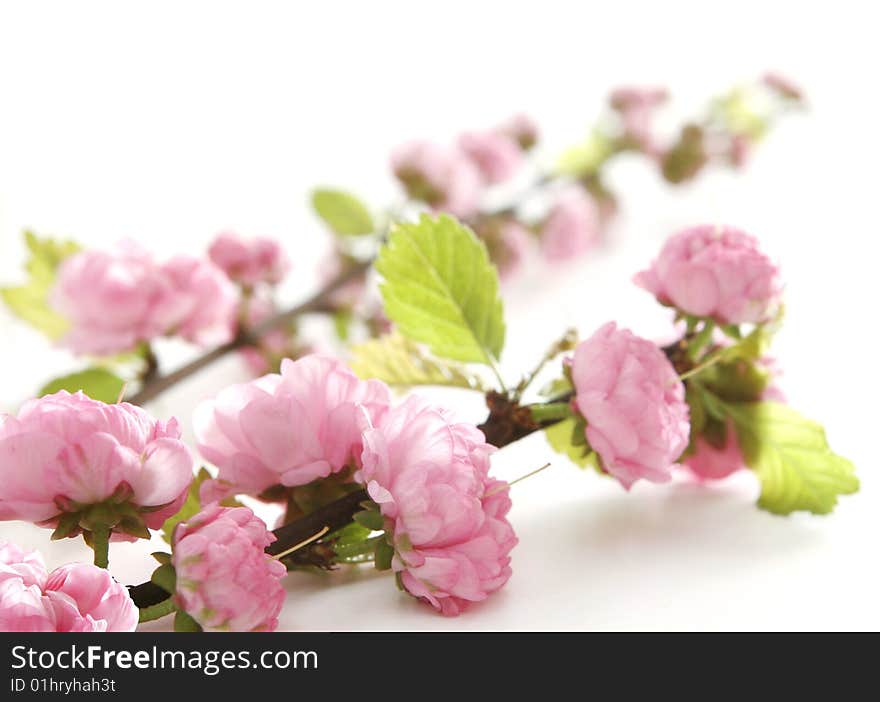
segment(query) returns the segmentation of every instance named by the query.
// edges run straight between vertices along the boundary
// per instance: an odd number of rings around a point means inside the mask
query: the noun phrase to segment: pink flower
[[[471,602],[482,601],[505,584],[511,574],[509,553],[518,541],[506,518],[510,505],[506,483],[489,478],[489,457],[494,448],[485,442],[483,434],[472,425],[451,422],[448,414],[411,395],[404,403],[390,411],[375,428],[368,426],[364,434],[363,468],[356,477],[365,483],[371,498],[378,504],[385,519],[385,531],[395,551],[392,565],[402,584],[410,593],[448,615],[456,615]]]
[[[745,466],[739,443],[733,423],[729,421],[727,426],[724,446],[717,447],[709,443],[702,435],[696,439],[694,453],[685,458],[684,462],[689,469],[700,478],[714,480],[725,478]]]
[[[57,281],[50,298],[53,307],[71,322],[71,330],[62,338],[63,343],[77,353],[107,355],[131,350],[139,343],[161,336],[167,329],[165,317],[171,291],[168,283],[150,254],[130,244],[122,244],[114,251],[85,251],[67,258],[60,266]]]
[[[656,483],[670,480],[672,467],[689,443],[689,410],[684,398],[684,387],[671,364],[657,346],[609,322],[576,347],[572,365],[572,376],[576,394],[575,405],[587,422],[586,439],[601,459],[603,468],[617,479],[628,489],[640,477]]]
[[[482,132],[466,132],[459,137],[458,144],[461,149],[476,166],[487,184],[495,184],[509,179],[515,175],[522,163],[522,150],[518,143],[509,137],[499,132],[491,131]]]
[[[280,359],[289,354],[288,350],[291,345],[291,339],[282,325],[261,335],[258,346],[251,346],[243,348],[238,352],[255,376],[263,375],[270,371],[270,358]],[[247,328],[253,328],[271,317],[278,311],[273,301],[263,294],[255,293],[246,302],[246,322]]]
[[[801,101],[804,97],[803,91],[792,81],[786,77],[776,72],[768,72],[763,77],[763,81],[764,85],[776,92],[781,97],[794,101]]]
[[[610,101],[613,108],[619,112],[622,121],[624,136],[631,141],[639,148],[652,155],[657,155],[659,151],[654,139],[652,124],[655,110],[660,105],[668,98],[667,90],[660,88],[623,87],[616,90],[611,94]]]
[[[202,345],[213,345],[225,343],[233,337],[237,326],[238,304],[238,292],[225,273],[211,262],[188,256],[177,256],[163,265],[162,270],[172,285],[169,325],[165,333],[174,333],[191,342]]]
[[[291,266],[279,243],[271,239],[265,238],[244,239],[233,233],[226,232],[219,234],[209,248],[209,256],[212,262],[226,273],[231,280],[250,286],[263,282],[275,284],[281,281]]]
[[[134,631],[138,622],[139,613],[126,588],[115,581],[106,570],[90,564],[80,563],[66,565],[56,569],[48,576],[45,587],[46,594],[56,603],[55,607],[59,625],[65,630],[75,630],[79,625],[76,616],[71,619],[72,609],[57,606],[58,601],[66,598],[75,603],[79,618],[98,623],[102,630],[114,632],[119,631]]]
[[[737,228],[726,226],[702,225],[685,230],[669,238],[651,267],[635,276],[634,282],[655,295],[660,303],[673,305],[684,313],[700,317],[710,317],[722,324],[760,323],[772,318],[779,306],[782,290],[779,270],[759,248],[757,240]]]
[[[284,359],[280,374],[267,375],[250,383],[234,385],[220,392],[216,399],[202,403],[194,413],[194,427],[199,449],[204,457],[219,468],[219,478],[230,486],[231,491],[256,494],[273,485],[299,486],[355,465],[360,456],[362,444],[357,405],[365,407],[373,420],[378,422],[390,403],[390,392],[380,380],[361,381],[340,361],[326,356],[310,355],[296,361]]]
[[[428,142],[411,142],[398,148],[392,155],[392,169],[405,188],[410,197],[425,202],[435,210],[447,212],[461,218],[468,218],[476,213],[484,184],[480,172],[470,159],[458,149],[449,148]]]
[[[286,595],[280,581],[286,573],[285,566],[267,555],[264,549],[276,539],[249,508],[227,508],[211,505],[189,520],[177,526],[173,536],[172,563],[176,571],[175,603],[197,621],[203,628],[233,631],[272,631],[277,628],[279,615]]]
[[[592,198],[579,187],[573,186],[560,193],[540,231],[541,245],[545,257],[552,261],[559,261],[576,257],[590,248],[597,240],[600,229],[598,210]]]
[[[185,497],[192,478],[193,458],[181,440],[177,420],[156,421],[141,409],[126,403],[108,405],[91,399],[80,392],[72,395],[64,391],[24,403],[17,417],[5,415],[0,426],[0,520],[19,519],[54,528],[66,512],[89,518],[91,508],[100,505],[101,519],[111,518],[114,534],[120,538],[142,531],[144,526],[156,529],[178,509]]]
[[[507,136],[517,142],[523,150],[527,150],[533,147],[538,140],[539,136],[539,132],[536,122],[529,116],[523,113],[519,113],[512,116],[501,125],[497,131]]]
[[[90,564],[74,564],[63,566],[48,574],[41,556],[36,552],[26,553],[13,544],[0,542],[0,631],[30,632],[35,631],[75,632],[134,631],[138,622],[138,611],[125,588],[113,580],[107,571]]]

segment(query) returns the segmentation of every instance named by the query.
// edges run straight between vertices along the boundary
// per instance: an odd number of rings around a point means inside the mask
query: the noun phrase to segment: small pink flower
[[[299,486],[355,465],[360,456],[362,441],[358,418],[358,404],[364,406],[374,420],[380,419],[390,403],[390,392],[380,380],[361,381],[340,361],[326,356],[310,355],[295,361],[284,359],[280,374],[268,375],[249,383],[234,385],[220,392],[216,399],[202,403],[194,413],[194,427],[199,449],[203,456],[219,468],[219,478],[237,492],[257,494],[273,485]]]
[[[173,535],[172,563],[176,571],[175,603],[197,621],[203,628],[233,631],[272,631],[277,628],[279,615],[286,595],[280,581],[286,573],[285,566],[267,555],[264,549],[276,539],[249,508],[227,508],[211,505],[189,520],[177,526]]]
[[[593,199],[579,187],[573,186],[560,193],[540,231],[542,251],[547,259],[553,261],[561,261],[575,257],[585,252],[597,241],[600,230],[599,214]]]
[[[801,101],[804,97],[803,91],[792,81],[786,77],[776,72],[768,72],[763,77],[763,83],[782,97],[794,101]]]
[[[725,443],[723,447],[712,446],[702,435],[696,439],[694,453],[684,459],[686,466],[695,474],[703,479],[716,480],[725,478],[745,466],[736,432],[733,423],[729,421],[726,430]]]
[[[470,603],[484,600],[506,583],[511,574],[509,553],[518,541],[506,517],[510,507],[507,484],[489,477],[489,456],[494,450],[473,425],[451,422],[447,413],[411,395],[404,403],[393,409],[374,427],[368,426],[364,434],[363,467],[356,478],[365,483],[371,498],[378,504],[385,519],[386,532],[395,550],[392,566],[404,587],[412,594],[447,615],[456,615]]]
[[[53,307],[70,322],[71,328],[61,342],[76,353],[107,355],[131,350],[140,342],[147,341],[166,333],[165,311],[171,292],[169,283],[149,253],[129,244],[121,244],[112,251],[87,251],[76,254],[64,260],[59,269],[57,281],[50,298]]]
[[[107,571],[90,564],[74,564],[63,566],[48,574],[41,556],[36,552],[26,553],[13,544],[0,542],[0,631],[31,632],[73,632],[134,631],[138,622],[138,612],[125,587],[115,582]]]
[[[634,282],[655,295],[660,303],[673,305],[684,313],[700,317],[710,317],[722,324],[760,323],[772,318],[779,306],[782,290],[779,270],[759,248],[757,240],[740,230],[727,226],[702,225],[685,230],[669,238],[651,267],[635,276]]]
[[[517,142],[504,134],[492,130],[482,132],[466,132],[459,137],[458,144],[461,149],[476,166],[487,184],[492,184],[500,183],[513,177],[522,164],[522,150]]]
[[[259,341],[259,346],[251,346],[241,349],[239,353],[251,371],[256,376],[262,376],[270,371],[269,359],[273,357],[279,359],[288,354],[288,350],[291,344],[291,338],[285,331],[284,327],[280,326],[261,335]],[[278,311],[273,301],[265,295],[255,292],[246,302],[246,328],[253,328],[273,316]]]
[[[653,133],[653,124],[654,113],[657,107],[667,100],[668,94],[666,90],[661,88],[622,87],[611,93],[610,102],[612,106],[619,114],[622,120],[624,136],[631,141],[639,148],[651,155],[658,155],[659,149],[656,144]]]
[[[264,238],[245,239],[233,233],[226,232],[218,235],[209,248],[209,256],[212,262],[225,272],[231,280],[251,287],[262,282],[273,284],[279,283],[290,268],[290,263],[280,246],[275,240]]]
[[[529,231],[519,223],[511,220],[504,223],[501,227],[497,244],[497,250],[492,251],[493,257],[502,279],[507,280],[520,271],[527,260],[533,248],[532,236]]]
[[[643,478],[653,482],[664,482],[670,480],[672,467],[689,443],[689,410],[684,398],[684,387],[673,367],[658,346],[608,322],[576,348],[572,366],[572,376],[576,394],[575,405],[587,422],[586,439],[601,459],[603,468],[629,489],[636,480]]]
[[[19,519],[54,528],[64,512],[86,513],[91,506],[106,502],[134,507],[145,526],[154,529],[160,528],[166,518],[176,512],[185,497],[192,478],[193,458],[181,440],[177,420],[156,421],[140,408],[126,403],[108,405],[91,399],[80,392],[73,394],[62,391],[24,404],[16,416],[2,416],[0,427],[0,520]],[[113,526],[116,537],[125,538],[125,520]]]
[[[398,148],[392,155],[392,169],[411,197],[426,203],[436,210],[447,212],[461,218],[469,218],[477,212],[484,185],[480,172],[471,160],[459,149],[445,147],[429,142],[411,142]]]
[[[531,117],[522,113],[518,113],[513,115],[496,130],[517,142],[523,150],[527,150],[533,147],[538,140],[539,136],[539,130],[537,125]]]
[[[239,296],[236,289],[224,272],[211,262],[188,256],[177,256],[163,265],[162,270],[169,280],[172,287],[171,300],[168,307],[168,326],[166,333],[176,334],[191,342],[205,346],[225,343],[234,336],[237,324]]]

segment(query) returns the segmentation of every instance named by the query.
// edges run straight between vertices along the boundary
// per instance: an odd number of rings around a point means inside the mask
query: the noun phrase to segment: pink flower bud
[[[629,489],[636,480],[643,478],[653,482],[664,482],[670,479],[673,465],[689,443],[689,410],[684,398],[684,387],[673,367],[658,346],[608,322],[576,348],[572,365],[572,377],[576,394],[575,405],[587,422],[586,439],[601,459],[602,467]]]
[[[486,183],[491,184],[500,183],[513,177],[522,164],[522,150],[517,142],[501,133],[492,131],[466,132],[459,137],[458,144],[461,149],[476,166]]]
[[[428,142],[411,142],[398,148],[392,155],[392,169],[405,188],[410,197],[425,202],[435,210],[447,212],[461,218],[471,217],[477,211],[484,184],[479,170],[469,158],[458,149],[449,148]]]
[[[289,269],[290,264],[279,244],[274,240],[266,238],[256,238],[247,240],[232,233],[227,232],[219,234],[209,248],[209,256],[212,262],[225,272],[234,281],[251,287],[262,282],[273,284],[280,282]]]
[[[0,542],[0,631],[30,632],[37,631],[75,632],[134,631],[138,622],[138,610],[131,599],[126,588],[114,581],[107,571],[90,564],[74,564],[63,566],[48,574],[41,556],[36,552],[26,553],[13,544]]]
[[[485,442],[483,434],[472,425],[451,422],[446,412],[433,407],[417,396],[410,396],[404,403],[388,412],[375,428],[368,426],[364,434],[363,467],[358,476],[385,517],[386,533],[392,541],[395,552],[392,565],[402,584],[410,593],[448,615],[456,615],[471,602],[482,601],[505,584],[511,574],[509,553],[518,541],[506,517],[510,507],[507,484],[489,477],[489,457],[494,448]]]
[[[623,127],[623,136],[632,142],[638,148],[651,155],[657,155],[659,151],[653,135],[653,119],[656,108],[668,99],[668,92],[662,88],[651,88],[623,87],[612,92],[610,99],[611,106],[620,114]]]
[[[541,245],[545,257],[551,261],[561,261],[576,257],[588,250],[597,241],[600,230],[599,212],[592,198],[579,187],[573,186],[560,193],[540,231]]]
[[[133,518],[131,508],[146,527],[158,529],[167,517],[176,512],[185,497],[192,478],[193,458],[181,440],[177,420],[156,421],[141,409],[127,403],[107,404],[90,399],[81,392],[74,394],[62,391],[24,404],[16,417],[5,415],[0,426],[0,520],[16,519],[35,522],[53,528],[64,511],[83,513],[100,503],[119,517]],[[114,527],[114,534],[125,539],[125,520]]]
[[[740,230],[727,226],[703,225],[685,230],[669,238],[651,267],[635,276],[634,282],[655,295],[660,303],[673,305],[684,313],[700,317],[710,317],[722,324],[760,323],[772,318],[779,306],[782,290],[779,270],[759,248],[757,240]]]
[[[227,508],[211,505],[189,520],[177,526],[173,538],[172,564],[176,571],[175,603],[197,621],[203,628],[233,631],[272,631],[277,628],[279,615],[285,599],[285,592],[280,582],[286,573],[285,566],[267,555],[264,549],[276,539],[249,508]]]
[[[360,381],[341,361],[325,356],[311,355],[296,361],[284,359],[280,374],[267,375],[250,383],[234,385],[220,392],[214,400],[201,403],[194,415],[194,427],[199,449],[203,456],[219,468],[219,478],[240,493],[256,494],[273,485],[300,486],[355,464],[360,456],[362,443],[357,406],[364,405],[373,420],[379,420],[390,403],[390,392],[380,380]]]

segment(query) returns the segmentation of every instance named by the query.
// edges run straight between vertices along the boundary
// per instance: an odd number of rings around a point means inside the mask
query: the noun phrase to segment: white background
[[[515,488],[512,518],[521,541],[514,553],[514,576],[502,593],[457,619],[443,619],[397,592],[390,578],[370,571],[288,576],[283,628],[295,629],[851,629],[880,629],[877,534],[876,381],[878,123],[876,22],[867,3],[772,3],[374,2],[364,3],[9,3],[0,10],[0,282],[15,282],[24,254],[18,234],[27,227],[101,247],[124,237],[144,241],[160,253],[199,252],[219,229],[276,236],[291,250],[297,269],[284,297],[292,302],[310,290],[326,243],[305,202],[309,188],[324,183],[347,186],[379,206],[396,196],[386,165],[389,148],[412,136],[451,138],[457,129],[488,126],[520,108],[534,115],[545,129],[547,157],[584,134],[610,88],[625,82],[666,84],[676,96],[669,121],[699,109],[706,97],[772,67],[795,78],[809,92],[811,111],[780,124],[742,175],[715,172],[674,191],[638,159],[617,163],[611,176],[625,206],[606,249],[562,271],[533,270],[506,291],[509,328],[504,368],[515,378],[567,324],[587,332],[613,318],[647,336],[666,333],[667,316],[628,280],[677,227],[707,220],[737,224],[756,234],[785,270],[788,318],[775,352],[785,369],[783,386],[793,406],[825,423],[833,448],[856,461],[863,493],[843,499],[833,517],[774,517],[753,507],[758,487],[749,473],[707,488],[683,481],[667,486],[640,484],[630,494],[557,458],[552,468]],[[0,309],[0,408],[10,412],[44,381],[76,363]],[[233,358],[150,406],[157,415],[178,414],[187,425],[193,404],[243,374]],[[51,567],[88,554],[75,542],[49,543],[47,530],[4,523],[0,535],[43,551]],[[535,436],[497,455],[498,474],[512,479],[552,457],[542,437]],[[112,546],[114,573],[126,583],[148,576],[150,544]],[[478,399],[445,397],[475,420],[482,414]],[[169,348],[164,359],[172,364],[193,350]]]

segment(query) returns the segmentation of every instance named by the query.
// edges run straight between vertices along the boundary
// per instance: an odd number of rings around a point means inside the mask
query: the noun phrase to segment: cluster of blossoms
[[[597,243],[601,229],[601,212],[593,198],[582,187],[564,186],[551,193],[544,216],[537,220],[521,217],[513,210],[492,211],[481,208],[487,192],[492,187],[512,182],[523,173],[527,164],[526,155],[538,142],[538,128],[526,115],[515,115],[502,125],[490,130],[464,132],[452,146],[420,141],[408,143],[398,148],[392,156],[392,169],[410,198],[435,210],[449,212],[470,224],[487,245],[491,256],[504,279],[520,270],[538,241],[546,260],[560,261],[577,257]]]
[[[222,344],[233,338],[242,319],[241,308],[243,296],[253,310],[244,321],[255,323],[266,317],[271,298],[266,290],[281,280],[290,265],[276,241],[261,238],[247,240],[224,232],[210,246],[208,258],[181,255],[159,262],[149,251],[125,241],[110,251],[90,250],[71,255],[61,263],[50,299],[53,306],[69,323],[70,329],[61,342],[78,354],[109,355],[131,351],[162,336],[178,336],[187,341],[204,346]]]
[[[133,632],[138,622],[138,611],[126,588],[114,581],[106,570],[90,564],[74,564],[62,566],[48,573],[42,558],[37,552],[25,552],[13,544],[0,541],[0,631],[37,632]]]

